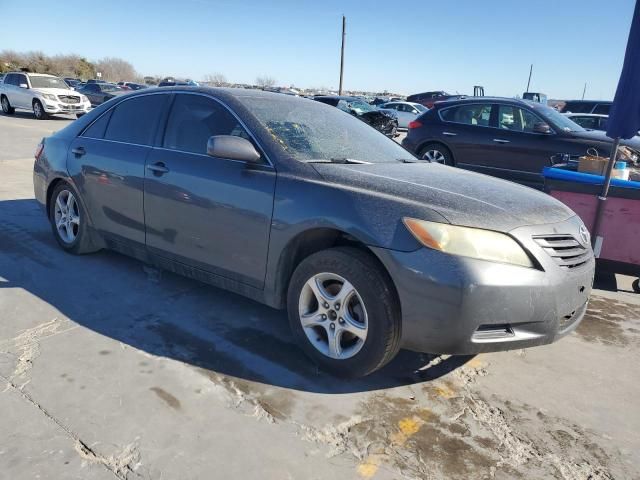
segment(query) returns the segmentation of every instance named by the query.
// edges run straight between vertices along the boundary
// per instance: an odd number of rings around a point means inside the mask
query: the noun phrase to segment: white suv
[[[13,114],[16,108],[31,110],[37,119],[46,119],[49,114],[74,113],[78,117],[86,113],[91,109],[91,105],[87,97],[74,91],[60,78],[52,75],[21,72],[12,72],[6,74],[3,81],[0,85],[0,103],[5,114]]]

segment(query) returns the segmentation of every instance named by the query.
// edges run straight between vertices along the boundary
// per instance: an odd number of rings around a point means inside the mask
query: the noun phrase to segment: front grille
[[[61,95],[58,97],[61,102],[69,104],[75,104],[80,103],[80,97],[76,96],[66,95]]]
[[[583,246],[576,238],[571,235],[558,234],[556,235],[548,235],[534,236],[533,238],[542,248],[548,255],[552,257],[561,268],[571,269],[581,266],[588,262],[591,256],[591,252],[590,248]]]

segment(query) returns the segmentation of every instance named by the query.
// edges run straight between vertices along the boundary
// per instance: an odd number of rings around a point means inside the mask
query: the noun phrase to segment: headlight
[[[42,93],[44,94],[42,94],[45,99],[56,101],[58,100],[56,96],[52,94]]]
[[[449,254],[469,257],[496,262],[512,264],[527,267],[534,266],[526,252],[514,239],[505,234],[493,231],[426,221],[405,217],[403,222],[415,238],[426,247],[438,250]]]

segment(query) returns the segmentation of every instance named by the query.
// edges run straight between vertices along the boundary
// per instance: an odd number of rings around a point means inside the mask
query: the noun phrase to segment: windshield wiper
[[[306,163],[323,163],[344,164],[370,164],[370,162],[347,158],[331,158],[329,159],[317,159],[307,160]]]

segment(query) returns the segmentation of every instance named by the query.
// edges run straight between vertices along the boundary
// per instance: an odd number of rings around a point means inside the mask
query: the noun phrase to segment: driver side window
[[[227,135],[238,136],[251,141],[250,137],[236,118],[224,107],[215,100],[200,95],[178,94],[175,99],[167,124],[163,145],[164,148],[206,155],[207,151],[207,143],[210,137],[216,135]]]

